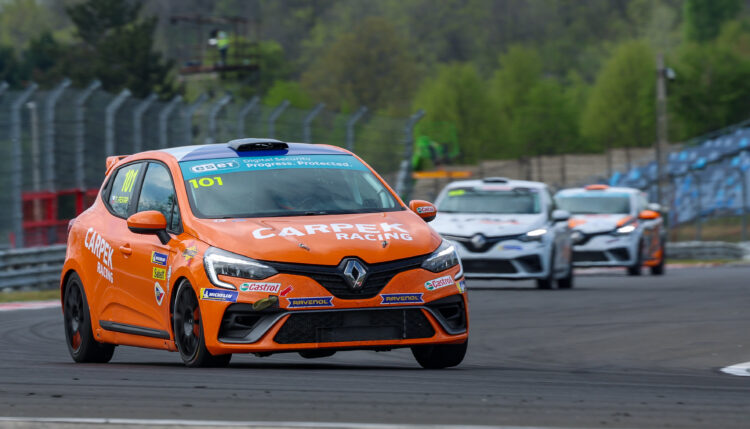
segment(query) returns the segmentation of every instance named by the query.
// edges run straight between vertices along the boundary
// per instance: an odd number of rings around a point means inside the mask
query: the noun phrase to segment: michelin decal
[[[234,291],[217,289],[201,288],[201,299],[204,300],[214,301],[231,302],[237,302],[238,292]]]

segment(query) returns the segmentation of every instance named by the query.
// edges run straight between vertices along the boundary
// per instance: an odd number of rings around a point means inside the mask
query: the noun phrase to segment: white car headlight
[[[455,246],[445,239],[440,246],[422,263],[421,267],[431,272],[438,273],[457,265],[461,265],[460,259],[456,250]],[[453,278],[458,279],[463,275],[462,266],[458,274]]]
[[[628,234],[636,230],[636,225],[630,224],[631,225],[627,225],[617,228],[616,231],[619,234]]]
[[[535,229],[528,232],[519,238],[523,241],[530,241],[541,240],[544,235],[547,234],[548,230],[544,228],[538,228],[540,229]]]
[[[234,285],[221,281],[218,276],[219,274],[234,277],[257,280],[264,279],[278,273],[274,268],[252,259],[213,247],[206,251],[203,259],[205,270],[212,284],[218,287],[236,290]]]

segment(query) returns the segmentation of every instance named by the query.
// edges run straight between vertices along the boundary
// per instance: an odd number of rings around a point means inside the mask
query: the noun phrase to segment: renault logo
[[[481,234],[475,234],[470,240],[471,244],[476,248],[478,249],[483,247],[486,243],[486,238]]]
[[[344,262],[343,277],[351,290],[356,291],[361,289],[367,274],[366,268],[356,259],[349,259]]]

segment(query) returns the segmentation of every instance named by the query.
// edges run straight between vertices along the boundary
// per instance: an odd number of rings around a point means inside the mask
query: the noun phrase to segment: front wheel
[[[664,275],[665,269],[665,259],[666,259],[664,243],[661,243],[661,256],[658,264],[649,268],[652,275],[654,275],[659,276]]]
[[[74,273],[68,278],[64,291],[63,302],[64,326],[67,346],[71,356],[76,363],[105,363],[110,361],[113,355],[115,346],[111,344],[101,343],[94,339],[87,299],[79,276]]]
[[[440,369],[459,365],[462,361],[466,353],[468,342],[460,344],[443,344],[416,346],[411,348],[413,354],[418,363],[425,369]]]
[[[173,316],[173,326],[175,342],[184,363],[189,367],[214,367],[227,366],[231,359],[231,354],[213,356],[206,348],[202,319],[198,300],[192,287],[189,282],[185,280],[180,285],[176,295]]]
[[[574,284],[574,268],[572,262],[570,262],[569,267],[568,273],[567,273],[566,277],[559,279],[557,283],[559,289],[569,289],[573,288]]]
[[[643,244],[641,241],[638,245],[637,257],[635,263],[631,266],[627,267],[627,274],[630,276],[640,276],[642,272],[643,258]]]
[[[554,286],[555,280],[555,255],[554,250],[550,256],[548,274],[545,278],[536,280],[538,290],[539,289],[546,289],[544,290],[550,289]]]

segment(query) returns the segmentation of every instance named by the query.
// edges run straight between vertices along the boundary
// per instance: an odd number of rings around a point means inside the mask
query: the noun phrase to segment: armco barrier
[[[666,248],[666,254],[669,259],[698,260],[737,259],[742,259],[745,254],[745,249],[741,246],[735,243],[719,242],[695,241],[683,242],[667,243]]]
[[[66,245],[55,245],[51,246],[16,249],[0,251],[0,290],[15,289],[30,289],[37,290],[58,288],[61,271],[66,252]]]

